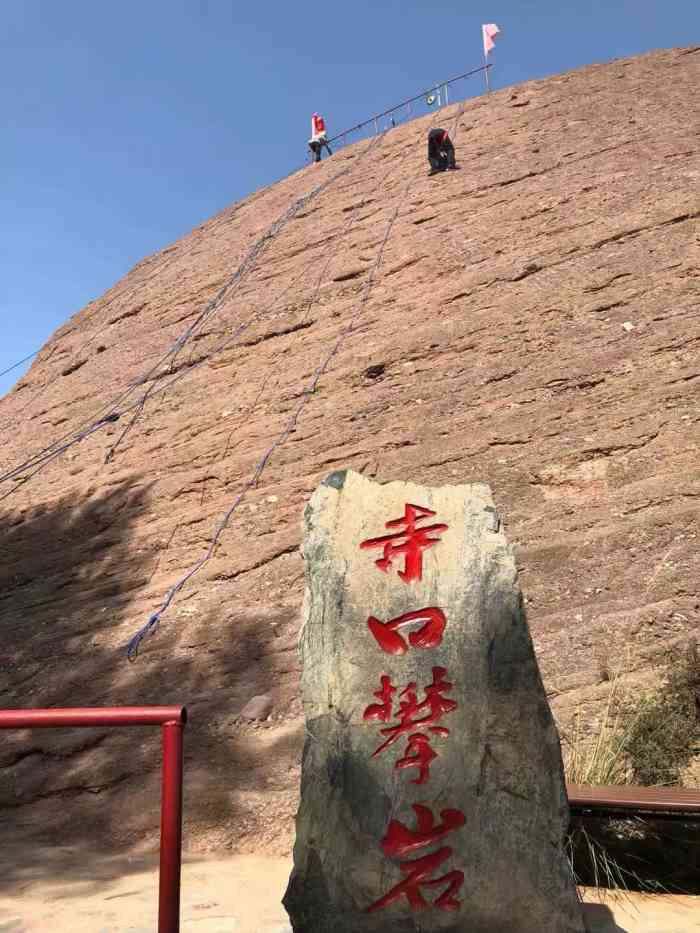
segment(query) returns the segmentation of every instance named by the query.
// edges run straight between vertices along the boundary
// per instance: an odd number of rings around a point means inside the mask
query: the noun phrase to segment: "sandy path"
[[[126,933],[152,933],[156,928],[157,866],[153,858],[80,859],[67,850],[52,853],[50,866],[40,861],[23,867],[12,864],[13,884],[0,882],[0,933]],[[281,902],[290,868],[289,860],[249,856],[188,859],[183,867],[182,908],[182,933],[291,933]],[[590,933],[700,933],[700,898],[660,896],[599,897],[589,889],[584,892],[586,919]],[[0,880],[8,875],[2,869],[8,853],[0,863]]]
[[[70,868],[63,877],[48,878],[37,868],[30,868],[12,892],[0,886],[0,933],[115,933],[153,933],[157,925],[157,865],[153,859],[112,859]],[[289,872],[289,862],[283,858],[230,857],[187,861],[183,866],[181,913],[183,933],[286,933],[289,929],[280,900],[285,888]]]

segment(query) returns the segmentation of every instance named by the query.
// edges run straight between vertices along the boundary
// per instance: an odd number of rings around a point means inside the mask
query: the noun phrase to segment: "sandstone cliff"
[[[238,203],[141,264],[58,331],[14,390],[0,402],[2,473],[80,424],[150,369],[258,245],[232,290],[177,356],[171,371],[184,377],[167,392],[155,392],[109,462],[104,457],[130,419],[103,427],[24,483],[26,472],[0,486],[0,697],[3,706],[186,702],[192,715],[187,742],[187,844],[196,850],[224,846],[287,852],[292,836],[302,735],[296,646],[302,585],[299,517],[311,490],[330,471],[348,466],[380,480],[407,478],[426,484],[489,482],[517,554],[534,642],[554,711],[563,729],[579,705],[593,730],[609,667],[622,663],[630,690],[654,681],[665,649],[698,628],[700,604],[697,530],[700,362],[698,104],[700,49],[659,52],[526,84],[446,108],[434,122],[454,130],[460,172],[427,178],[426,118],[395,128],[368,150],[363,141]],[[158,738],[154,732],[63,732],[8,735],[0,753],[3,842],[33,843],[43,835],[76,846],[89,837],[118,846],[152,841],[158,824]],[[173,584],[206,550],[216,524],[295,411],[314,372],[350,321],[355,321],[296,423],[236,512],[212,559],[178,596],[132,666],[123,649]],[[240,723],[236,717],[250,696],[267,692],[274,698],[273,718],[261,724]],[[297,198],[348,169],[263,242],[260,238]],[[252,322],[224,352],[212,352],[247,320]]]

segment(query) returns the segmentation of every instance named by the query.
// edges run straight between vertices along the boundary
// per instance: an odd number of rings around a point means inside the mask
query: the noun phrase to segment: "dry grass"
[[[562,736],[566,777],[571,784],[610,785],[678,783],[681,768],[688,762],[698,743],[698,712],[700,708],[700,653],[694,641],[682,649],[677,647],[669,652],[667,668],[663,684],[653,692],[634,697],[624,694],[620,671],[606,670],[604,680],[611,685],[595,739],[581,729],[581,713],[577,710],[571,734]],[[579,883],[574,867],[574,853],[580,866],[596,888],[621,890],[664,891],[663,885],[638,875],[620,865],[600,842],[587,831],[582,820],[571,828],[567,843],[571,868],[575,881]]]
[[[572,733],[568,736],[563,735],[565,772],[567,781],[573,784],[604,785],[629,783],[631,771],[625,752],[626,741],[629,736],[623,725],[620,709],[620,673],[606,669],[605,680],[611,684],[595,742],[588,741],[581,727],[581,712],[577,709]],[[586,863],[592,878],[587,882],[597,889],[629,890],[628,881],[637,881],[627,877],[627,873],[586,830],[583,823],[571,827],[566,843],[571,872],[576,884],[582,883],[575,870],[574,855]]]
[[[641,878],[636,872],[624,867],[612,857],[604,845],[587,831],[583,823],[578,823],[567,836],[566,848],[573,879],[577,887],[583,887],[584,883],[575,870],[575,862],[585,862],[589,876],[585,881],[585,886],[595,888],[598,892],[610,890],[626,892],[633,890],[649,893],[669,893],[667,888],[658,882]]]
[[[562,736],[566,776],[569,783],[599,785],[633,784],[646,786],[679,784],[681,773],[696,752],[700,738],[698,715],[700,708],[700,653],[694,640],[684,646],[677,646],[669,651],[664,681],[656,690],[635,697],[623,695],[620,671],[605,671],[610,685],[607,702],[599,723],[597,736],[594,741],[582,732],[580,710],[576,713],[572,733]]]
[[[593,742],[587,741],[581,727],[581,712],[577,711],[571,736],[563,736],[564,747],[564,764],[567,782],[575,784],[604,785],[630,783],[632,774],[627,753],[627,747],[635,724],[622,714],[621,680],[619,671],[612,671],[609,676],[610,688],[606,705],[600,721],[597,738]]]

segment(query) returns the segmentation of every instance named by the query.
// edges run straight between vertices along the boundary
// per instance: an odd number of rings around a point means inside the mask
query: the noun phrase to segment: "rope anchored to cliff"
[[[111,460],[118,446],[138,420],[147,402],[157,391],[158,383],[170,373],[180,351],[210,317],[218,311],[231,290],[239,286],[272,240],[282,232],[291,219],[339,180],[353,170],[379,142],[376,137],[352,162],[296,200],[255,242],[239,266],[195,319],[146,373],[132,382],[125,390],[105,404],[89,419],[30,457],[21,464],[0,475],[0,484],[13,480],[21,480],[1,497],[0,501],[8,497],[59,456],[106,425],[129,413],[133,413],[132,420],[107,452],[106,459]],[[146,382],[151,383],[141,397],[129,405],[124,404]],[[157,373],[167,363],[169,372]]]
[[[302,393],[301,399],[284,429],[267,449],[259,460],[253,473],[215,528],[209,547],[205,553],[168,591],[160,607],[150,615],[147,622],[133,637],[127,645],[127,657],[132,662],[136,659],[142,641],[155,630],[162,616],[185,585],[213,556],[222,534],[247,493],[256,486],[270,459],[278,448],[282,446],[294,430],[303,411],[315,392],[320,380],[345,341],[354,329],[368,299],[388,241],[402,203],[409,191],[410,181],[402,191],[391,215],[382,240],[358,302],[347,323],[328,352],[314,372],[311,379]],[[382,179],[382,185],[393,169]]]

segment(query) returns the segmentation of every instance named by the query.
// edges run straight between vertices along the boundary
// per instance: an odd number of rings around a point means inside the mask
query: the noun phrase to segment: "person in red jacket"
[[[447,131],[441,128],[434,128],[429,130],[428,139],[428,159],[431,167],[429,174],[443,171],[447,169],[453,170],[456,168],[454,147]]]
[[[329,155],[333,155],[328,143],[327,138],[324,118],[315,112],[311,119],[311,137],[309,141],[309,147],[312,153],[314,162],[321,162],[321,152],[324,147],[327,149]]]

